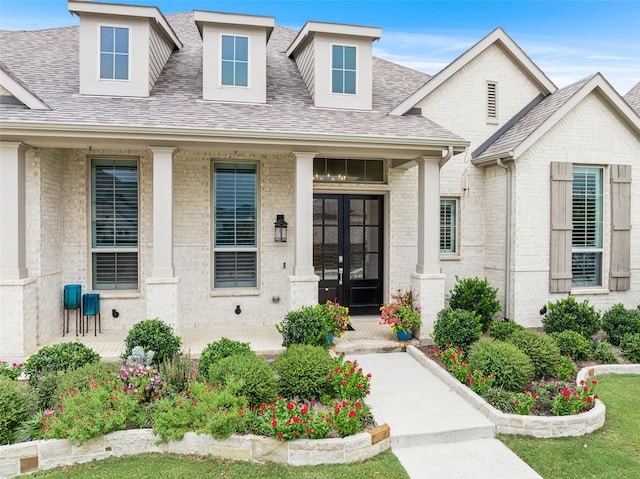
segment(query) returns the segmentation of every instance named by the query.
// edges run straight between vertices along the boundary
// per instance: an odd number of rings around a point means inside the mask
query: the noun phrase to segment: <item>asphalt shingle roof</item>
[[[543,99],[526,113],[526,114],[500,135],[489,145],[482,151],[478,151],[474,152],[474,158],[487,157],[500,154],[505,154],[513,150],[524,141],[552,115],[557,110],[563,105],[589,81],[594,75],[590,76],[556,91]]]
[[[624,97],[628,104],[640,115],[640,80]]]
[[[202,41],[193,19],[193,13],[168,14],[166,18],[184,45],[182,49],[172,53],[148,98],[132,98],[79,95],[79,26],[34,31],[0,31],[0,42],[4,45],[0,59],[17,78],[49,106],[52,110],[31,110],[2,106],[0,110],[4,121],[47,122],[59,124],[80,124],[193,129],[279,132],[287,134],[325,134],[444,140],[462,140],[458,136],[428,119],[418,115],[390,116],[387,112],[430,79],[428,75],[379,59],[373,59],[373,111],[360,111],[316,108],[294,60],[286,56],[285,51],[296,35],[296,31],[276,26],[270,38],[267,50],[267,103],[263,105],[202,101]]]

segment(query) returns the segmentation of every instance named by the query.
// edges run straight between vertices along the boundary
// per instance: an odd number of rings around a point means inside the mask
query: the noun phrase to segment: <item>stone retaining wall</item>
[[[527,416],[503,413],[489,404],[469,388],[457,380],[438,364],[428,358],[413,346],[407,346],[407,352],[426,368],[464,398],[470,404],[494,422],[497,433],[527,435],[541,438],[575,436],[580,436],[591,432],[603,426],[605,419],[606,407],[600,400],[596,400],[594,407],[585,413],[567,416]],[[601,365],[584,368],[577,374],[577,381],[599,374],[640,374],[640,364],[631,365]]]
[[[386,424],[369,431],[344,438],[313,440],[300,439],[286,442],[282,442],[272,438],[252,435],[234,436],[224,440],[217,440],[209,435],[198,435],[192,432],[186,433],[182,441],[172,441],[167,444],[156,444],[159,438],[153,435],[151,429],[119,431],[95,438],[81,445],[75,445],[64,439],[34,441],[0,447],[0,478],[9,478],[25,473],[78,463],[83,463],[101,459],[146,453],[168,453],[202,455],[210,455],[228,459],[288,464],[292,466],[352,463],[370,458],[390,448],[389,428]]]

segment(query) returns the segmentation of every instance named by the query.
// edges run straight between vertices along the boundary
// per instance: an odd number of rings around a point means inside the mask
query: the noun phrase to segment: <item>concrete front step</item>
[[[469,427],[458,429],[450,429],[439,431],[431,431],[420,433],[399,435],[394,433],[392,428],[390,437],[392,448],[400,448],[424,446],[438,444],[445,444],[480,439],[495,438],[495,426],[492,424],[483,426]]]

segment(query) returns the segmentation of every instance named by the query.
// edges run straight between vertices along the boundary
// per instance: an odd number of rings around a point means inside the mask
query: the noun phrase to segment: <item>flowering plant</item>
[[[339,337],[347,330],[350,323],[349,308],[342,306],[338,303],[327,300],[323,306],[326,311],[325,320],[328,332],[332,334],[336,337]]]
[[[529,415],[537,399],[537,396],[535,392],[525,391],[515,395],[514,400],[515,405],[516,413],[520,415]]]
[[[412,291],[408,290],[404,292],[399,290],[391,296],[392,301],[386,304],[380,308],[381,313],[380,324],[389,325],[392,332],[395,333],[401,332],[410,333],[421,325],[420,308],[414,305],[414,299]]]
[[[146,366],[133,362],[129,362],[122,366],[117,377],[123,383],[122,387],[122,391],[128,394],[132,394],[142,403],[148,403],[159,398],[164,393],[165,381],[158,375],[158,371],[150,366]]]
[[[6,377],[10,379],[15,380],[20,376],[22,372],[23,365],[21,362],[20,364],[14,363],[10,364],[5,361],[0,361],[0,377]]]
[[[334,368],[329,376],[337,397],[341,399],[352,400],[363,399],[366,395],[370,394],[370,383],[371,373],[365,374],[356,361],[344,360],[345,353],[342,353],[335,359]]]
[[[598,395],[593,393],[597,383],[596,379],[591,381],[591,387],[586,385],[584,380],[581,380],[579,387],[572,391],[565,387],[562,388],[560,393],[555,397],[553,406],[551,412],[555,415],[559,416],[575,414],[591,409]]]

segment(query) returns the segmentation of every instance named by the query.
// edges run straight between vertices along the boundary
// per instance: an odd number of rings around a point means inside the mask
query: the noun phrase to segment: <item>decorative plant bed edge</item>
[[[475,408],[489,418],[496,426],[496,433],[526,435],[541,438],[580,436],[591,432],[603,426],[605,419],[606,407],[600,400],[596,400],[593,408],[586,412],[568,416],[528,416],[503,413],[489,404],[482,398],[452,376],[444,369],[413,346],[407,346],[407,352],[424,367],[444,382]],[[601,374],[640,374],[640,364],[628,365],[599,365],[586,367],[580,370],[577,376],[577,382]]]
[[[210,455],[227,459],[288,464],[294,466],[328,464],[342,464],[358,462],[372,457],[390,448],[389,426],[384,424],[371,430],[343,438],[312,440],[305,439],[283,442],[273,438],[253,435],[235,435],[223,440],[217,440],[209,435],[187,432],[182,441],[172,441],[166,444],[156,444],[159,438],[148,429],[118,431],[94,438],[83,444],[75,445],[65,439],[43,440],[0,446],[0,477],[10,478],[20,474],[107,458],[146,453],[169,453],[199,455]]]

